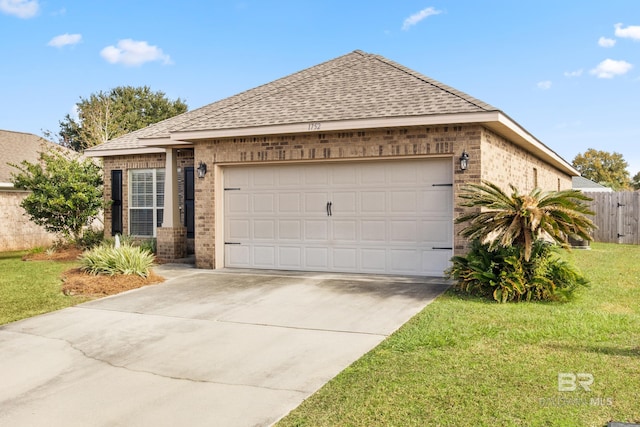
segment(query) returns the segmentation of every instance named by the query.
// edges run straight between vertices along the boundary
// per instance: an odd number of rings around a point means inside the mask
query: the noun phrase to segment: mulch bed
[[[62,291],[65,295],[82,296],[97,298],[115,294],[149,285],[160,283],[166,280],[152,271],[146,278],[136,275],[94,275],[86,273],[77,268],[73,268],[66,271],[62,274],[63,285],[62,286]],[[25,261],[37,261],[41,260],[56,261],[76,261],[83,251],[74,247],[67,248],[59,248],[52,252],[44,252],[28,254],[21,258]]]
[[[77,268],[65,271],[62,275],[63,284],[62,291],[65,295],[78,295],[94,297],[101,297],[111,295],[145,286],[163,282],[165,279],[152,271],[146,278],[136,275],[116,275],[112,276],[104,275],[92,275],[84,272]]]

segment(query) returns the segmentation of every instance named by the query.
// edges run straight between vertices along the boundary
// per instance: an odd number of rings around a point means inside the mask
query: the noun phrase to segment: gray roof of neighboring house
[[[581,176],[572,176],[572,188],[580,190],[584,192],[611,192],[614,190],[609,187],[607,187]]]
[[[7,183],[11,181],[11,173],[15,173],[19,171],[8,164],[19,164],[25,160],[33,163],[37,161],[42,150],[42,144],[54,144],[46,140],[33,134],[27,133],[0,130],[0,152],[2,156],[2,161],[0,161],[0,183]]]
[[[40,152],[48,147],[55,148],[71,153],[76,153],[71,150],[47,140],[34,134],[4,130],[0,130],[0,152],[1,156],[0,167],[0,184],[6,184],[11,182],[11,174],[20,172],[16,169],[8,164],[14,164],[18,165],[25,160],[31,163],[36,163],[39,159]]]
[[[88,150],[116,150],[140,148],[146,146],[140,142],[139,138],[168,138],[171,132],[242,128],[260,126],[327,121],[486,112],[499,110],[488,104],[383,57],[356,50],[348,54],[230,97],[182,114],[112,140]]]

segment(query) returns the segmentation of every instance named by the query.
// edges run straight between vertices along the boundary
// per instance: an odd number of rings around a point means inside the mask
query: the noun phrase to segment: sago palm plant
[[[511,196],[492,183],[483,180],[483,184],[468,184],[460,197],[466,200],[460,206],[481,208],[476,211],[457,217],[456,223],[470,222],[460,234],[465,237],[489,243],[489,248],[516,246],[521,249],[521,257],[526,261],[530,260],[534,242],[541,238],[551,239],[566,248],[569,237],[577,237],[588,241],[593,240],[589,233],[597,227],[586,215],[594,215],[583,202],[592,200],[577,190],[570,190],[547,192],[535,188],[528,194],[520,194],[514,186],[510,186]]]

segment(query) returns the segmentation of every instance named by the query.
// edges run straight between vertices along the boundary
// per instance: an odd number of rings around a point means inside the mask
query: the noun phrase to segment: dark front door
[[[187,229],[187,238],[194,238],[195,222],[195,212],[194,197],[195,193],[194,188],[195,183],[194,178],[194,167],[186,167],[185,170],[185,225]]]

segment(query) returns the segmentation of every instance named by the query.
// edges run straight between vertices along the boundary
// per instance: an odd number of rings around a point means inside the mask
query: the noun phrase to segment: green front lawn
[[[65,296],[61,291],[61,283],[60,276],[62,272],[76,266],[78,262],[38,261],[21,261],[22,256],[27,252],[5,252],[0,254],[0,325],[28,317],[48,312],[73,305],[85,300],[85,298]]]
[[[280,422],[277,426],[421,426],[425,425],[460,426],[605,426],[610,420],[640,423],[640,247],[593,243],[591,251],[576,250],[567,255],[591,280],[591,287],[579,291],[574,301],[567,303],[522,303],[500,304],[468,297],[448,291],[380,345],[344,371]],[[567,389],[576,386],[576,391],[559,391],[558,374],[574,374],[591,390],[586,390],[569,375],[561,385]]]

